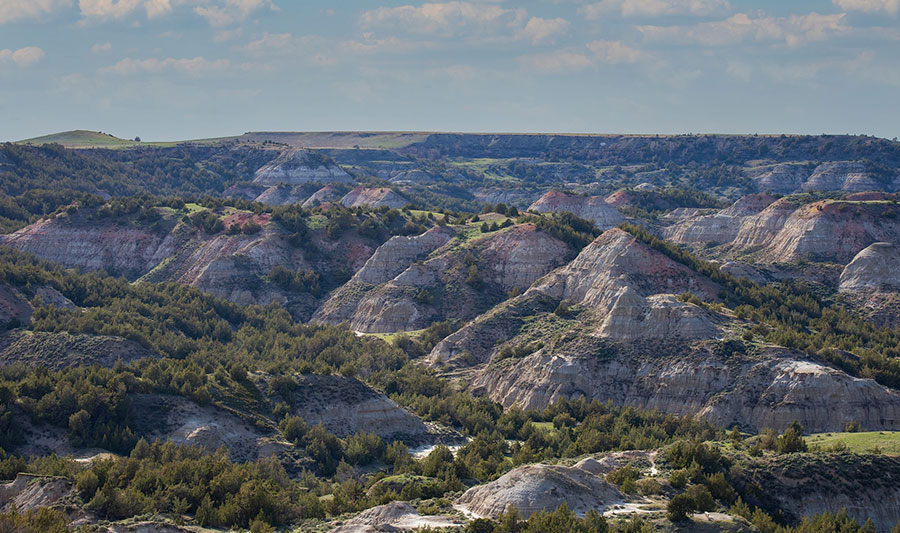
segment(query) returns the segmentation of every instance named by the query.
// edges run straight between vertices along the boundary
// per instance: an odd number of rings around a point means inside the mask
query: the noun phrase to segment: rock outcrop
[[[749,176],[756,184],[759,191],[781,194],[789,194],[798,191],[807,180],[810,174],[809,168],[806,164],[790,163],[781,163],[773,166],[753,168],[748,172]]]
[[[790,263],[802,261],[832,262],[846,264],[860,251],[874,242],[884,241],[900,243],[900,204],[894,200],[859,201],[831,200],[803,203],[803,197],[785,197],[771,203],[760,212],[753,215],[747,207],[736,205],[721,213],[684,220],[664,229],[664,236],[676,243],[685,244],[725,245],[725,252],[732,255],[757,254],[759,263]]]
[[[272,161],[256,171],[254,179],[255,183],[271,186],[281,184],[300,185],[312,182],[331,183],[354,183],[353,178],[332,160],[323,154],[312,150],[304,149],[288,149]]]
[[[303,208],[312,208],[323,204],[337,202],[344,196],[344,188],[330,184],[319,189],[305,200],[302,205]]]
[[[310,183],[309,184],[295,185],[281,184],[269,187],[256,197],[255,201],[272,205],[298,205],[302,204],[318,190],[320,189],[316,184]]]
[[[819,165],[808,179],[800,188],[804,191],[832,191],[839,190],[851,192],[875,191],[881,187],[867,171],[864,163],[858,162],[830,162]]]
[[[0,483],[0,511],[7,512],[13,509],[22,512],[43,507],[59,507],[63,499],[74,497],[74,483],[70,480],[62,477],[50,476],[42,476],[24,473],[18,473],[13,481],[5,483]]]
[[[810,432],[841,431],[847,422],[856,421],[869,430],[892,430],[900,428],[900,393],[888,389],[869,379],[854,378],[838,370],[786,349],[770,348],[756,355],[746,355],[736,352],[727,355],[710,348],[681,351],[671,343],[645,344],[625,349],[583,336],[576,336],[521,359],[501,361],[482,370],[473,382],[475,388],[506,406],[518,405],[524,409],[545,407],[558,399],[584,396],[587,400],[612,401],[619,404],[633,405],[681,415],[698,414],[720,427],[738,426],[758,431],[766,427],[782,430],[796,419]]]
[[[339,523],[332,533],[374,533],[386,531],[403,531],[420,530],[426,528],[442,529],[447,528],[460,528],[463,524],[461,520],[439,516],[427,516],[419,514],[415,507],[406,502],[393,502],[388,504],[374,507],[366,510],[345,522]]]
[[[582,218],[593,221],[601,230],[606,230],[624,222],[625,218],[615,207],[606,202],[605,198],[598,196],[591,197],[572,195],[556,191],[549,191],[529,206],[528,210],[541,213],[568,211]]]
[[[60,215],[55,217],[41,220],[8,235],[0,235],[0,244],[4,244],[66,266],[87,270],[104,270],[133,279],[148,271],[168,257],[176,252],[180,244],[175,237],[159,226],[121,223],[111,220],[92,221],[83,216]]]
[[[717,284],[635,239],[631,234],[616,228],[604,233],[582,250],[574,260],[539,279],[524,294],[478,318],[445,339],[435,347],[429,357],[430,364],[437,366],[460,366],[486,362],[501,349],[502,343],[516,336],[528,316],[534,324],[533,315],[551,311],[562,302],[585,309],[579,320],[590,325],[590,334],[626,343],[639,339],[699,339],[717,336],[722,316],[672,297],[689,291],[704,300],[714,300],[719,292]]]
[[[427,249],[445,239],[447,230],[436,230],[414,239],[392,240],[382,254],[376,254],[345,287],[337,291],[315,316],[316,320],[332,323],[348,321],[354,330],[367,333],[385,333],[423,329],[434,321],[452,318],[469,320],[503,300],[511,290],[526,290],[536,279],[563,263],[572,251],[567,245],[531,224],[523,224],[457,243],[453,241],[434,251],[428,260],[411,263]],[[478,279],[469,279],[469,271],[473,266]],[[403,271],[396,273],[404,264],[410,264]],[[388,281],[382,282],[388,275],[394,275]]]
[[[341,204],[345,207],[378,207],[385,206],[391,208],[401,208],[410,203],[409,200],[400,194],[389,188],[373,188],[357,187],[345,195],[341,200]]]
[[[849,293],[878,291],[889,292],[900,292],[900,245],[888,242],[877,242],[860,251],[844,269],[840,279],[840,291]]]
[[[854,161],[831,161],[822,163],[814,167],[805,163],[781,163],[771,166],[751,168],[746,174],[756,183],[758,190],[780,194],[788,194],[804,191],[835,191],[858,192],[880,190],[896,191],[897,183],[880,183],[872,173],[867,170],[865,163]]]
[[[492,482],[469,489],[456,500],[456,505],[475,516],[495,518],[513,506],[524,519],[536,512],[554,510],[564,504],[578,515],[583,517],[591,508],[601,513],[610,506],[624,502],[626,498],[612,485],[588,470],[577,467],[540,464],[533,464],[516,468]]]

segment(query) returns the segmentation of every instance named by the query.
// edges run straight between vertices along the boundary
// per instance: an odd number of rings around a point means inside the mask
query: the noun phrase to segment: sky
[[[479,0],[436,2],[371,0],[0,0],[0,140],[17,140],[64,130],[85,129],[148,141],[219,137],[251,131],[329,131],[333,130],[618,133],[850,133],[892,138],[900,134],[900,0]]]

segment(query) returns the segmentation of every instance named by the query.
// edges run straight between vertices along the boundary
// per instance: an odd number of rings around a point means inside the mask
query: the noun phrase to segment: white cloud
[[[277,10],[277,7],[269,0],[225,0],[224,2],[208,5],[202,5],[194,8],[195,13],[206,19],[211,26],[220,28],[232,25],[243,21],[250,17],[254,12],[265,9]]]
[[[243,64],[234,64],[228,59],[209,60],[200,56],[192,58],[137,59],[125,58],[114,64],[100,69],[101,73],[124,75],[129,75],[143,72],[150,73],[160,73],[164,71],[175,71],[194,76],[201,76],[213,73],[220,73],[235,70],[249,70],[251,65]]]
[[[142,5],[142,0],[79,0],[79,8],[83,17],[90,19],[99,19],[103,20],[114,19],[121,19],[128,15],[137,9]]]
[[[167,15],[173,11],[172,5],[170,0],[148,0],[143,4],[148,18],[153,19],[162,16]]]
[[[600,62],[611,64],[631,64],[636,63],[647,57],[645,53],[637,49],[628,46],[618,41],[594,41],[587,44],[587,47]]]
[[[143,10],[149,20],[165,16],[173,12],[176,7],[183,6],[193,7],[193,11],[214,27],[223,28],[242,22],[258,11],[266,9],[277,10],[277,6],[270,0],[79,0],[79,8],[85,21],[98,21],[121,20]]]
[[[551,39],[557,35],[566,32],[570,25],[568,21],[562,18],[546,19],[538,17],[532,17],[522,29],[518,33],[519,37],[529,41],[533,44],[538,44]]]
[[[25,19],[38,19],[47,15],[58,9],[72,6],[72,0],[0,0],[0,24]]]
[[[598,20],[606,14],[619,12],[623,17],[652,17],[678,15],[709,16],[726,14],[731,11],[731,6],[728,0],[602,0],[602,1],[586,5],[579,8],[579,13],[588,20]]]
[[[458,1],[442,3],[427,3],[420,6],[407,5],[395,7],[380,7],[374,10],[366,11],[361,15],[360,22],[363,27],[405,31],[411,33],[431,36],[454,37],[477,35],[491,35],[502,29],[521,29],[526,22],[527,12],[523,9],[508,9],[495,5]]]
[[[110,42],[107,42],[103,44],[96,44],[91,47],[92,53],[97,54],[103,54],[111,52],[112,46]]]
[[[867,13],[878,13],[883,12],[893,15],[897,15],[900,10],[900,0],[833,0],[834,4],[844,10],[849,11],[859,11]]]
[[[605,41],[597,40],[585,45],[586,50],[572,49],[567,49],[541,54],[528,55],[519,58],[520,64],[532,70],[544,73],[569,72],[575,72],[585,70],[601,64],[633,64],[651,58],[644,52],[628,46],[618,41]]]
[[[831,36],[851,31],[844,23],[845,14],[823,15],[814,12],[804,15],[795,15],[788,17],[767,17],[753,18],[745,14],[736,14],[724,20],[697,24],[688,26],[636,26],[646,41],[656,43],[695,44],[706,46],[723,46],[736,45],[743,42],[784,43],[790,46],[796,46],[807,42],[820,41]]]
[[[10,62],[20,66],[27,66],[38,62],[44,57],[45,53],[41,48],[35,47],[27,47],[16,50],[4,49],[0,50],[0,64]]]

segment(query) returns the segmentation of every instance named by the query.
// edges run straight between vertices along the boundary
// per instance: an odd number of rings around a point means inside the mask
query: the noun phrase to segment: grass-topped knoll
[[[83,130],[75,130],[64,132],[56,133],[24,140],[16,142],[19,144],[31,144],[35,145],[52,144],[59,144],[67,148],[113,148],[133,146],[139,144],[138,142],[131,140],[119,138],[106,133]]]

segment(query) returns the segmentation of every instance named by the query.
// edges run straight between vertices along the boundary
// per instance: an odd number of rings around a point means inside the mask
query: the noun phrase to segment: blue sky
[[[152,140],[199,138],[262,130],[383,130],[676,133],[863,133],[891,138],[900,134],[900,0],[745,1],[741,0],[557,0],[527,1],[481,0],[438,2],[371,0],[310,1],[265,0],[0,0],[0,140],[14,140],[62,130],[87,129]]]

